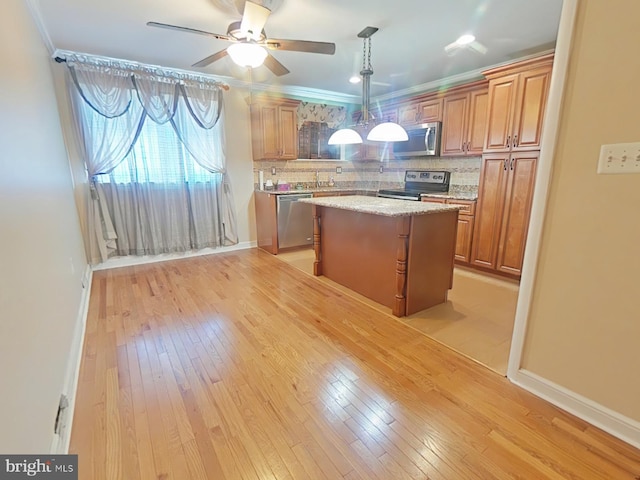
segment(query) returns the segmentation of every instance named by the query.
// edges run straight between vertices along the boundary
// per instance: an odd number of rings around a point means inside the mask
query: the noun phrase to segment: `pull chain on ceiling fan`
[[[192,28],[157,22],[147,22],[148,26],[156,27],[198,34],[233,43],[228,48],[217,52],[193,64],[194,67],[204,67],[229,55],[236,64],[255,68],[263,64],[277,76],[281,76],[290,73],[288,69],[266,50],[280,50],[333,55],[335,51],[335,43],[300,40],[276,39],[267,37],[264,27],[271,13],[270,9],[246,0],[241,21],[232,22],[224,35]]]

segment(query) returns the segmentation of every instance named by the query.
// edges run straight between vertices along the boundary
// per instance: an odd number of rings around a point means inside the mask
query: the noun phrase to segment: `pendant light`
[[[378,27],[367,27],[357,35],[359,38],[363,38],[363,66],[360,74],[362,77],[362,105],[361,116],[359,121],[355,128],[365,132],[369,131],[370,121],[375,120],[370,115],[369,111],[370,97],[370,78],[373,73],[371,62],[371,36],[378,31]],[[383,122],[373,127],[368,133],[367,140],[373,141],[386,142],[405,141],[409,139],[406,130],[398,124],[393,122]],[[343,128],[333,133],[327,143],[331,145],[348,144],[355,144],[363,142],[362,138],[358,132],[352,128]]]

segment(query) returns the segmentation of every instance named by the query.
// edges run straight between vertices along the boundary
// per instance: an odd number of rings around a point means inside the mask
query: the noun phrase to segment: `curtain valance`
[[[66,60],[73,81],[81,97],[94,111],[107,118],[114,118],[124,115],[131,107],[131,103],[137,99],[148,116],[157,123],[162,124],[171,120],[176,112],[179,99],[183,99],[191,116],[200,128],[209,129],[213,128],[219,120],[222,106],[221,83],[203,83],[177,77],[158,76],[153,72],[142,70],[123,69],[116,66],[110,66]]]

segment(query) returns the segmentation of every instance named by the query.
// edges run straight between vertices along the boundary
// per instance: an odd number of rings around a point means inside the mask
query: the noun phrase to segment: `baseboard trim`
[[[576,416],[635,447],[640,449],[640,423],[593,401],[566,388],[552,382],[530,371],[522,369],[510,379],[513,383],[546,400],[558,407]]]
[[[50,449],[50,454],[64,454],[68,453],[72,428],[76,396],[81,362],[84,343],[84,339],[90,296],[93,272],[91,266],[87,265],[82,280],[82,294],[79,306],[72,342],[70,347],[68,360],[62,392],[67,397],[69,404],[64,418],[65,422],[60,434],[54,434]]]
[[[232,246],[215,248],[207,248],[203,249],[178,253],[143,256],[136,256],[114,257],[102,263],[93,266],[94,271],[152,263],[168,261],[207,255],[217,254],[258,247],[256,241],[242,242]]]

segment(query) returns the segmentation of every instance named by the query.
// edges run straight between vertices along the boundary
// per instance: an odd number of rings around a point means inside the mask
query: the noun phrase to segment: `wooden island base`
[[[448,291],[452,286],[458,210],[451,210],[418,215],[390,216],[371,214],[319,205],[313,207],[314,225],[314,276],[322,275],[368,298],[392,309],[392,313],[399,317],[409,315],[446,301]]]

